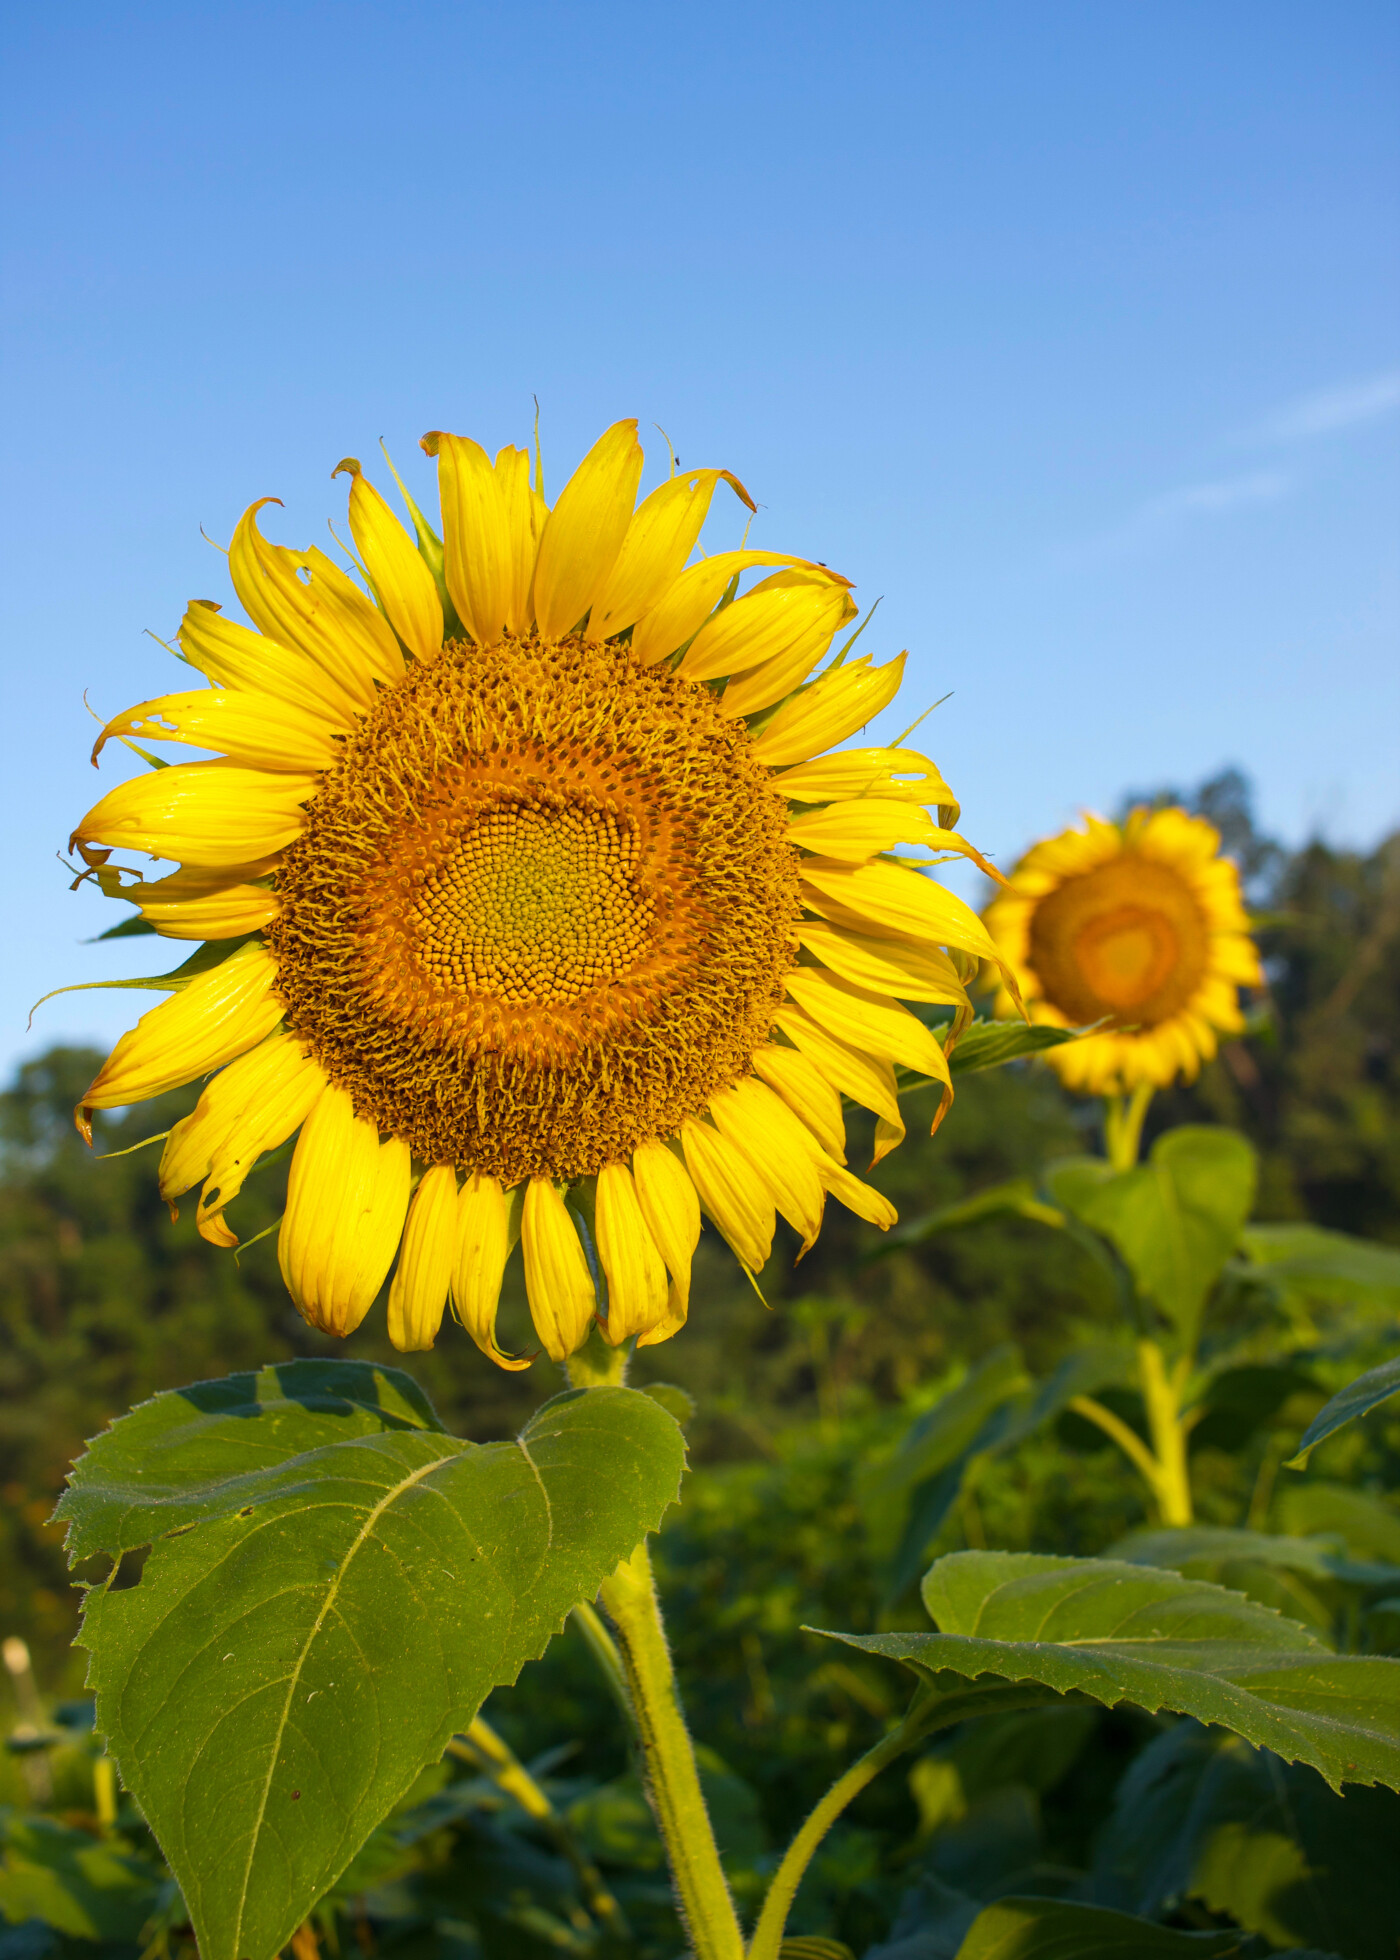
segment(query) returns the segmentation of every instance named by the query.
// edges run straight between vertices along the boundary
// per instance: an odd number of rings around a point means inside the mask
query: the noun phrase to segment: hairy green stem
[[[744,1944],[703,1796],[694,1751],[681,1709],[645,1542],[602,1586],[600,1600],[615,1626],[648,1779],[648,1788],[697,1960],[743,1960]]]
[[[589,1606],[575,1609],[576,1621],[615,1690],[619,1667],[646,1773],[648,1794],[656,1816],[696,1960],[744,1960],[744,1943],[704,1800],[693,1745],[682,1713],[645,1540],[600,1589],[599,1600],[617,1631],[616,1645]],[[627,1348],[611,1348],[596,1330],[567,1364],[570,1383],[577,1388],[619,1385],[625,1380]]]
[[[917,1742],[936,1722],[936,1697],[919,1692],[901,1724],[862,1756],[835,1782],[806,1819],[785,1854],[771,1882],[747,1953],[747,1960],[779,1960],[787,1918],[804,1873],[823,1838],[846,1807],[891,1762]]]

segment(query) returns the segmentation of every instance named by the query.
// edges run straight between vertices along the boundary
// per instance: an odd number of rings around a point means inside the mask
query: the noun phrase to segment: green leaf
[[[156,1869],[110,1845],[95,1841],[90,1833],[41,1815],[7,1818],[3,1833],[5,1856],[0,1872],[0,1914],[12,1922],[36,1918],[55,1930],[89,1940],[136,1941],[156,1902],[162,1880]]]
[[[1018,1177],[982,1191],[967,1199],[941,1207],[892,1231],[874,1256],[883,1256],[903,1246],[921,1243],[941,1233],[997,1216],[1020,1215],[1055,1228],[1062,1227],[1065,1221],[1062,1213],[1037,1197],[1035,1184],[1030,1177]]]
[[[884,1502],[944,1469],[972,1443],[988,1417],[1001,1403],[1030,1384],[1019,1349],[1008,1343],[992,1351],[970,1370],[962,1382],[943,1396],[912,1423],[894,1454],[862,1483],[872,1498]]]
[[[649,1395],[617,1387],[567,1392],[543,1406],[516,1442],[475,1446],[447,1435],[407,1376],[354,1363],[302,1362],[154,1398],[111,1427],[81,1462],[59,1512],[70,1520],[71,1556],[152,1547],[136,1584],[122,1584],[127,1563],[87,1596],[81,1642],[91,1650],[98,1725],[168,1858],[189,1907],[204,1960],[270,1960],[376,1827],[495,1686],[506,1684],[659,1520],[677,1494],[685,1447],[673,1418]]]
[[[999,1022],[978,1020],[973,1023],[960,1038],[948,1059],[950,1073],[969,1072],[995,1067],[1082,1038],[1079,1031],[1025,1023],[1019,1020]]]
[[[1286,1486],[1276,1498],[1276,1510],[1283,1530],[1295,1534],[1324,1532],[1338,1535],[1350,1550],[1362,1558],[1374,1558],[1400,1565],[1400,1515],[1380,1497],[1339,1484],[1320,1480]]]
[[[1216,1126],[1182,1126],[1159,1137],[1146,1164],[1118,1174],[1092,1160],[1071,1160],[1051,1167],[1046,1176],[1055,1199],[1111,1243],[1131,1272],[1139,1293],[1159,1307],[1187,1346],[1193,1344],[1203,1305],[1236,1245],[1255,1193],[1256,1159],[1252,1146],[1239,1133]]]
[[[1357,1960],[1395,1960],[1395,1929],[1400,1926],[1400,1865],[1393,1853],[1400,1836],[1400,1797],[1385,1789],[1352,1789],[1339,1797],[1309,1768],[1288,1765],[1221,1732],[1182,1721],[1150,1743],[1129,1767],[1116,1793],[1113,1811],[1095,1849],[1092,1896],[1122,1909],[1153,1915],[1175,1900],[1192,1899],[1282,1946],[1307,1944],[1334,1949]]]
[[[1327,1402],[1304,1433],[1297,1452],[1289,1462],[1291,1468],[1304,1468],[1311,1450],[1342,1427],[1400,1393],[1400,1356],[1363,1373]]]
[[[1231,1931],[1195,1933],[1176,1931],[1105,1908],[1048,1899],[1008,1898],[990,1905],[979,1914],[957,1951],[957,1960],[1179,1960],[1189,1960],[1189,1956],[1240,1955],[1244,1948],[1239,1934]]]
[[[1107,1550],[1108,1557],[1187,1573],[1191,1576],[1219,1578],[1218,1568],[1235,1564],[1257,1563],[1277,1566],[1322,1580],[1332,1579],[1364,1588],[1387,1588],[1400,1582],[1400,1567],[1384,1562],[1365,1563],[1347,1558],[1325,1540],[1275,1534],[1243,1528],[1193,1526],[1130,1533]]]
[[[1400,1249],[1309,1224],[1255,1225],[1241,1233],[1240,1248],[1252,1266],[1263,1269],[1263,1277],[1316,1297],[1349,1301],[1368,1296],[1383,1306],[1400,1303]]]
[[[924,1601],[939,1631],[831,1636],[906,1664],[944,1699],[950,1720],[1067,1694],[1187,1714],[1221,1725],[1290,1759],[1311,1763],[1337,1788],[1343,1782],[1400,1784],[1400,1663],[1373,1656],[1334,1656],[1305,1628],[1224,1588],[1124,1562],[996,1552],[963,1552],[937,1561],[924,1579]]]

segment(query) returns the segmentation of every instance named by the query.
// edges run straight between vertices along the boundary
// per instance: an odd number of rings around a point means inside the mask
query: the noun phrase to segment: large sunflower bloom
[[[1175,807],[1151,810],[1139,806],[1119,825],[1088,815],[1083,829],[1072,828],[1038,843],[1026,854],[984,916],[1002,957],[1019,974],[1031,1020],[1063,1028],[1107,1022],[1102,1032],[1048,1050],[1047,1058],[1070,1089],[1103,1096],[1166,1086],[1179,1077],[1190,1081],[1216,1052],[1218,1036],[1242,1031],[1237,988],[1261,984],[1259,958],[1249,934],[1236,867],[1220,855],[1221,836],[1209,822]]]
[[[952,829],[958,809],[933,763],[902,746],[827,753],[892,701],[904,664],[849,657],[808,679],[854,608],[848,581],[811,560],[745,548],[689,562],[720,479],[753,509],[740,482],[720,469],[675,473],[634,509],[643,459],[632,420],[606,431],[549,509],[526,455],[435,431],[422,442],[439,467],[441,538],[407,497],[414,540],[350,458],[349,524],[364,588],[319,552],[271,545],[249,508],[228,548],[231,581],[251,627],[198,600],[185,611],[178,648],[210,685],[148,701],[109,722],[101,737],[182,742],[218,754],[123,781],[84,817],[73,838],[107,892],[133,901],[158,933],[210,943],[171,981],[173,994],[121,1039],[84,1099],[77,1120],[209,1076],[196,1109],[168,1134],[159,1175],[169,1201],[199,1185],[198,1229],[215,1244],[237,1243],[224,1215],[259,1157],[299,1131],[279,1239],[280,1269],[304,1318],[342,1336],[359,1325],[400,1251],[387,1312],[396,1346],[431,1347],[448,1301],[484,1352],[512,1367],[495,1334],[502,1273],[518,1241],[538,1340],[555,1360],[578,1349],[596,1318],[609,1342],[663,1340],[683,1323],[702,1210],[752,1273],[768,1260],[777,1212],[811,1245],[829,1193],[883,1228],[894,1210],[845,1167],[843,1095],[876,1113],[878,1156],[902,1138],[896,1065],[950,1084],[945,1049],[900,999],[968,1010],[963,978],[996,950],[975,914],[892,850],[977,855]],[[179,865],[171,876],[125,885],[110,852],[124,846]],[[774,568],[740,598],[738,580],[753,568]]]

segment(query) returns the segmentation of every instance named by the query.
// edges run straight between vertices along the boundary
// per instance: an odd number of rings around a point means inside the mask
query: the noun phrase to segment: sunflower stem
[[[1157,1468],[1156,1493],[1162,1524],[1172,1528],[1192,1525],[1194,1514],[1187,1455],[1188,1426],[1181,1419],[1181,1398],[1191,1360],[1184,1356],[1174,1369],[1168,1369],[1161,1347],[1149,1338],[1138,1342],[1139,1376]]]
[[[648,1793],[662,1835],[696,1960],[744,1960],[744,1943],[703,1796],[693,1747],[682,1712],[645,1541],[603,1586],[599,1598],[615,1627],[647,1775]]]
[[[1119,1172],[1133,1169],[1138,1162],[1141,1137],[1145,1116],[1155,1093],[1155,1086],[1144,1081],[1138,1085],[1129,1097],[1118,1095],[1105,1097],[1105,1150],[1112,1168]]]
[[[744,1944],[702,1792],[693,1746],[682,1711],[645,1541],[603,1586],[598,1597],[617,1633],[615,1646],[590,1606],[575,1608],[575,1618],[615,1690],[622,1686],[645,1767],[648,1795],[658,1822],[696,1960],[743,1960]],[[624,1384],[631,1343],[610,1347],[595,1325],[586,1343],[565,1364],[569,1381],[576,1389]]]

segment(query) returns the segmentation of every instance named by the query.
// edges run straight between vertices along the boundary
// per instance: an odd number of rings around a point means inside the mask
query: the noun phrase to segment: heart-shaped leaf
[[[831,1636],[906,1664],[949,1701],[959,1718],[1065,1694],[1193,1715],[1318,1769],[1335,1788],[1345,1782],[1400,1785],[1400,1660],[1330,1653],[1307,1629],[1233,1591],[1166,1571],[1114,1561],[994,1552],[963,1552],[936,1561],[923,1582],[924,1601],[939,1631]]]
[[[81,1641],[91,1651],[98,1724],[180,1882],[205,1960],[270,1960],[382,1819],[495,1686],[507,1683],[658,1522],[678,1491],[685,1446],[675,1421],[651,1396],[618,1387],[571,1391],[542,1407],[516,1442],[477,1446],[448,1436],[408,1377],[355,1364],[306,1361],[154,1398],[114,1425],[81,1459],[61,1506],[75,1560],[100,1549],[120,1561],[106,1584],[88,1592]],[[151,1545],[137,1583],[124,1585],[123,1554]]]

